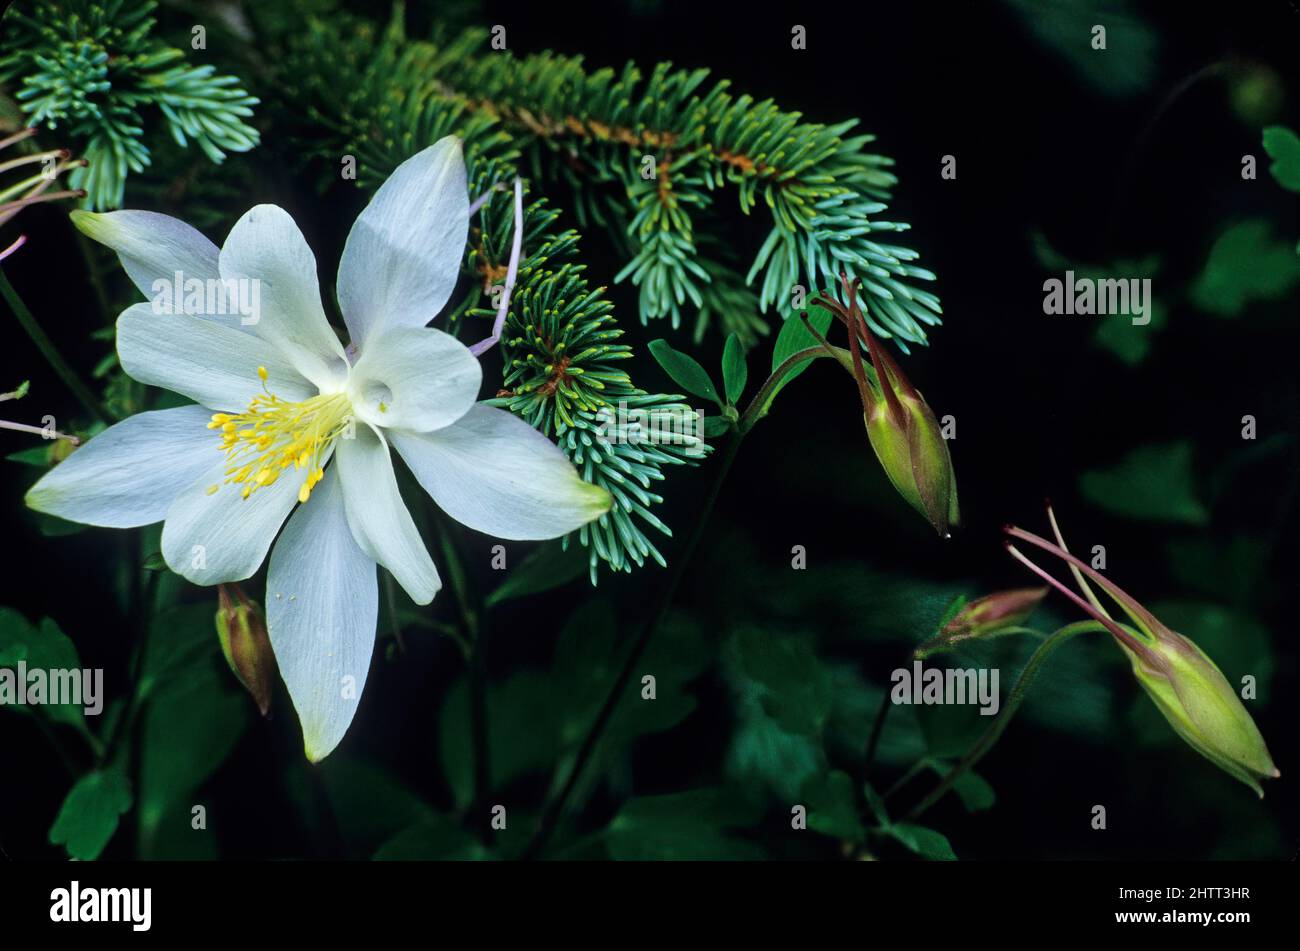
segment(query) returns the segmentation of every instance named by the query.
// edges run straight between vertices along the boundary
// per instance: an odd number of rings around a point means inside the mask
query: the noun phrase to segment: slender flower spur
[[[66,148],[16,156],[0,161],[0,174],[23,168],[19,176],[32,169],[23,167],[38,166],[34,173],[15,182],[7,181],[0,184],[0,225],[5,224],[29,205],[85,196],[84,190],[70,190],[48,191],[61,175],[70,169],[86,167],[87,163],[84,159],[72,160]],[[29,128],[0,139],[0,153],[19,143],[31,138],[37,131],[33,128]],[[0,249],[0,262],[22,247],[26,240],[25,235],[19,235],[14,241]]]
[[[457,338],[425,325],[444,307],[454,287],[468,236],[467,176],[459,141],[448,136],[398,166],[351,228],[339,266],[336,294],[352,343],[345,349],[324,316],[314,256],[290,215],[275,205],[258,205],[241,217],[220,249],[180,220],[144,211],[74,212],[79,229],[117,251],[130,278],[153,302],[130,306],[116,322],[120,364],[135,380],[177,392],[198,404],[138,414],[102,432],[40,480],[26,495],[30,507],[73,521],[121,529],[163,521],[162,554],[170,568],[199,585],[247,580],[270,554],[265,603],[269,640],[303,728],[306,756],[316,762],[333,750],[352,721],[372,657],[378,605],[376,562],[388,570],[417,604],[430,604],[442,582],[398,490],[392,455],[395,448],[418,482],[447,514],[472,529],[510,540],[557,538],[602,515],[611,503],[607,492],[582,480],[559,448],[515,415],[475,402],[483,374],[478,360]]]
[[[1135,676],[1172,727],[1190,746],[1263,797],[1259,779],[1280,777],[1259,731],[1231,685],[1211,659],[1189,639],[1165,626],[1135,599],[1097,571],[1067,551],[1050,505],[1047,512],[1058,544],[1011,525],[1003,529],[1011,538],[1023,540],[1067,562],[1087,601],[1023,555],[1011,542],[1007,542],[1008,552],[1107,628],[1129,659]],[[1085,580],[1084,574],[1105,591],[1127,615],[1132,624],[1121,624],[1111,617]]]
[[[883,347],[871,334],[856,299],[858,282],[841,275],[847,306],[825,294],[815,302],[825,307],[848,328],[852,369],[864,407],[864,420],[870,442],[890,481],[907,502],[924,515],[940,535],[948,538],[951,528],[960,522],[955,477],[948,448],[933,411]],[[865,369],[858,341],[867,346],[872,366]]]
[[[84,159],[72,160],[66,148],[16,156],[0,162],[0,174],[27,166],[36,166],[34,173],[15,182],[6,183],[0,191],[0,225],[10,220],[24,208],[34,204],[84,196],[83,190],[63,190],[50,192],[49,188],[58,180],[59,176],[70,169],[84,167],[88,164]],[[29,128],[0,139],[0,153],[32,137],[37,130]]]

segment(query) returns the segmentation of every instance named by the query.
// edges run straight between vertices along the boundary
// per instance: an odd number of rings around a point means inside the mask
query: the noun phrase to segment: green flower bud
[[[1008,526],[1005,533],[1034,545],[1066,561],[1087,598],[1087,602],[1008,544],[1010,553],[1106,627],[1130,660],[1135,677],[1177,734],[1198,752],[1263,797],[1260,779],[1280,777],[1260,732],[1230,683],[1210,658],[1189,639],[1167,627],[1124,590],[1066,550],[1049,507],[1049,512],[1060,546],[1021,529]],[[1127,615],[1132,624],[1122,624],[1111,618],[1086,582],[1084,575],[1101,587]]]
[[[825,295],[817,300],[849,328],[851,364],[848,368],[858,383],[868,438],[888,478],[902,497],[928,520],[939,534],[946,537],[959,521],[958,497],[950,454],[935,414],[884,348],[872,336],[856,300],[856,283],[843,278],[847,306]],[[870,369],[863,364],[858,341],[865,342],[871,359]]]
[[[216,614],[216,626],[222,651],[233,673],[253,698],[261,714],[265,717],[269,710],[276,667],[264,619],[256,604],[248,598],[238,585],[222,583],[219,587],[219,608]]]

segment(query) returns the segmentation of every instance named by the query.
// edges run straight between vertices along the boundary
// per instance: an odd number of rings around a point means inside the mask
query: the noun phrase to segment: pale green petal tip
[[[53,470],[35,483],[24,496],[24,502],[28,508],[44,514],[57,516],[60,503],[66,493],[46,483]]]
[[[24,501],[28,508],[43,513],[49,514],[49,507],[52,501],[49,491],[41,488],[40,481],[24,495]]]
[[[329,743],[325,737],[318,735],[304,723],[304,751],[309,763],[316,764],[324,760],[337,747],[338,737],[333,743]]]
[[[589,514],[586,520],[591,521],[596,519],[608,512],[613,506],[613,497],[605,488],[587,482],[581,481],[581,491],[584,497],[583,502]]]
[[[111,227],[107,214],[96,213],[80,209],[70,211],[70,218],[75,227],[88,237],[101,243],[108,244],[105,239]]]

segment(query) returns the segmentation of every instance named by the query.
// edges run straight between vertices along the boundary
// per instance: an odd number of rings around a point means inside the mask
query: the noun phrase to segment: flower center
[[[228,456],[224,484],[242,485],[241,496],[246,499],[258,489],[273,484],[291,468],[308,472],[298,492],[299,502],[307,502],[313,488],[323,477],[322,459],[335,438],[352,424],[351,403],[344,393],[322,394],[300,402],[285,401],[266,388],[267,372],[263,366],[257,371],[263,383],[263,394],[255,395],[245,412],[237,414],[215,413],[207,427],[221,433],[221,450]],[[221,487],[215,484],[206,491],[211,495]]]

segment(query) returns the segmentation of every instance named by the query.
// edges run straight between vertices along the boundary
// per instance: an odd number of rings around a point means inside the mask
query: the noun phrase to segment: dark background
[[[1240,535],[1257,545],[1261,567],[1247,580],[1209,578],[1199,596],[1249,613],[1272,634],[1275,670],[1269,693],[1250,706],[1285,779],[1269,784],[1264,802],[1182,746],[1140,747],[1123,730],[1092,739],[1055,730],[1046,719],[1017,721],[981,769],[1000,796],[992,812],[967,817],[950,801],[928,816],[964,858],[1292,858],[1300,823],[1294,794],[1296,662],[1296,298],[1253,305],[1235,322],[1200,314],[1179,291],[1195,278],[1225,224],[1262,214],[1284,235],[1300,235],[1296,198],[1270,179],[1256,119],[1245,120],[1230,99],[1242,77],[1264,77],[1280,97],[1262,124],[1300,125],[1296,62],[1300,14],[1287,2],[1189,7],[1166,3],[1134,8],[1158,38],[1147,85],[1126,96],[1107,93],[1041,40],[1008,3],[863,4],[832,13],[802,3],[788,13],[736,5],[631,3],[490,4],[479,22],[507,24],[513,51],[583,53],[589,67],[670,60],[681,67],[706,66],[741,90],[827,123],[857,115],[900,176],[887,217],[912,223],[905,239],[937,275],[945,322],[904,366],[939,415],[954,414],[959,433],[951,448],[962,500],[963,529],[944,543],[890,491],[864,437],[856,394],[844,375],[821,363],[788,389],[743,447],[678,602],[716,637],[757,604],[745,598],[758,588],[779,603],[794,544],[808,548],[809,570],[852,561],[892,578],[920,579],[977,594],[1032,581],[1002,550],[999,527],[1010,521],[1043,533],[1042,498],[1051,496],[1073,547],[1107,546],[1110,574],[1144,602],[1189,594],[1170,562],[1180,544],[1220,550]],[[4,535],[0,603],[55,618],[110,683],[124,676],[134,633],[116,607],[111,570],[128,542],[124,534],[92,529],[68,538],[41,537],[20,501],[34,470],[0,466]],[[446,799],[435,750],[437,701],[461,665],[450,644],[416,636],[401,663],[376,662],[362,708],[342,750],[382,763],[435,803]],[[1069,259],[1095,263],[1159,254],[1155,293],[1170,300],[1168,322],[1144,363],[1129,368],[1094,343],[1095,319],[1044,316],[1042,281],[1053,274],[1034,253],[1036,231]],[[1240,468],[1216,495],[1209,525],[1190,527],[1127,520],[1088,504],[1076,480],[1143,444],[1191,440],[1200,484],[1208,487],[1243,448],[1240,417],[1252,413],[1272,450]],[[330,854],[274,777],[295,749],[293,718],[282,696],[271,725],[256,724],[213,781],[212,795],[242,818],[220,832],[223,857]],[[60,209],[40,209],[20,219],[34,243],[6,271],[78,368],[89,370],[107,345],[87,339],[96,308]],[[57,858],[44,838],[67,783],[40,734],[12,716],[0,721],[0,772],[23,780],[4,783],[3,844],[12,856]],[[640,743],[629,765],[638,792],[676,792],[719,770],[731,722],[724,687],[707,673],[696,688],[701,706],[683,726]],[[494,621],[493,672],[546,657],[580,587],[517,603]],[[851,640],[883,620],[826,604],[795,620],[878,683],[900,660],[896,646]],[[74,419],[79,409],[12,325],[0,347],[0,387],[31,378],[33,391],[21,411]],[[663,516],[678,536],[663,546],[670,561],[695,518],[710,476],[708,466],[669,474]],[[364,197],[336,190],[302,225],[327,271],[347,231],[325,223],[351,219]],[[688,350],[689,335],[635,322],[635,291],[623,284],[610,291],[637,350],[641,386],[672,387],[644,354],[644,342],[662,335]],[[667,574],[656,568],[601,582],[624,618],[635,618]],[[1069,647],[1098,652],[1110,703],[1123,710],[1145,702],[1110,644]],[[270,196],[296,213],[312,199],[307,187],[270,173],[241,207]],[[621,265],[596,234],[582,246],[595,283],[608,283]],[[732,212],[741,259],[752,257],[766,229]],[[1093,803],[1108,804],[1109,830],[1094,833],[1086,820]],[[696,355],[716,367],[722,340],[710,335]],[[749,356],[751,381],[767,366],[770,342]],[[790,50],[790,24],[808,27],[808,50]],[[592,826],[617,805],[598,796],[588,810]],[[1260,158],[1258,180],[1241,180],[1242,155]],[[957,156],[957,180],[940,179],[942,155]],[[131,856],[130,840],[120,835],[106,855]],[[17,434],[1,433],[2,450],[28,448]],[[1178,90],[1183,82],[1214,62],[1225,67]],[[430,12],[411,3],[415,24]]]

